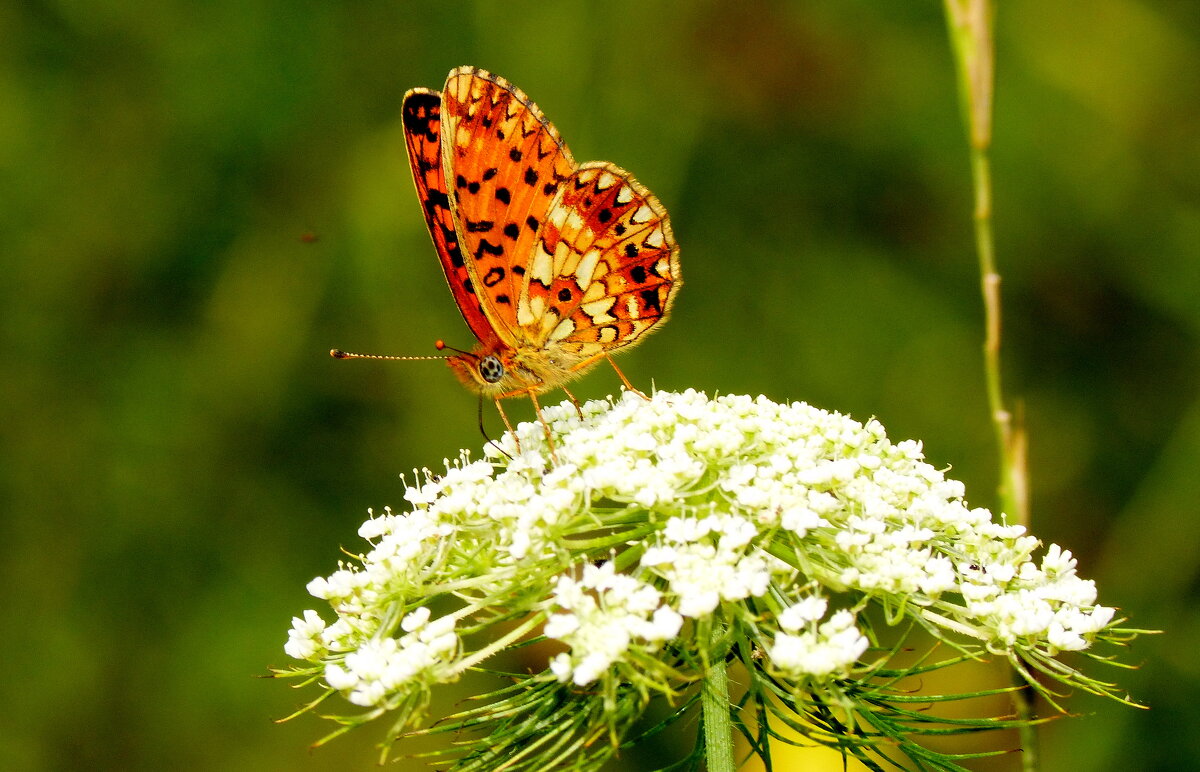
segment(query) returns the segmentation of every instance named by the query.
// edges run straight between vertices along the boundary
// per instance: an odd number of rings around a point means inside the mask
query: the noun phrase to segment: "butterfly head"
[[[479,344],[474,352],[467,352],[451,349],[460,352],[447,358],[447,363],[462,383],[471,391],[492,397],[511,389],[514,368],[510,356],[496,345]],[[450,348],[438,340],[438,349]]]

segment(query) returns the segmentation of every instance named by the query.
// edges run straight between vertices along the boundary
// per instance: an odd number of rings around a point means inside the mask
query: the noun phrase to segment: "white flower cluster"
[[[778,617],[779,631],[768,654],[776,667],[795,678],[809,676],[822,677],[846,672],[868,648],[869,641],[856,627],[854,614],[845,609],[837,611],[825,622],[820,622],[827,609],[827,599],[817,595],[810,595],[783,610]]]
[[[586,404],[581,418],[571,403],[542,409],[554,437],[555,453],[548,452],[540,423],[523,424],[489,451],[489,461],[458,460],[437,477],[428,472],[405,495],[413,511],[372,517],[359,531],[374,549],[329,577],[309,583],[310,593],[329,602],[339,618],[327,627],[313,610],[294,620],[286,653],[324,666],[325,681],[365,706],[379,704],[393,694],[454,678],[485,654],[466,652],[448,617],[410,629],[398,624],[435,597],[453,598],[459,626],[475,625],[517,609],[543,617],[545,634],[569,647],[548,665],[556,677],[582,686],[644,665],[672,639],[682,642],[697,621],[720,614],[726,624],[744,623],[775,670],[793,678],[824,679],[848,674],[869,647],[855,616],[872,599],[917,615],[936,626],[976,638],[997,652],[1020,648],[1046,654],[1087,647],[1112,619],[1113,610],[1097,605],[1093,583],[1077,578],[1071,554],[1052,545],[1039,566],[1031,556],[1039,543],[1019,526],[996,524],[988,511],[966,506],[961,485],[924,461],[918,442],[890,443],[878,421],[863,423],[800,403],[780,405],[761,397],[728,396],[715,399],[691,391]],[[831,598],[847,608],[828,612]]]
[[[419,607],[402,619],[401,628],[405,634],[398,638],[389,636],[366,639],[348,653],[341,662],[328,662],[324,669],[325,680],[333,688],[344,692],[351,703],[366,707],[382,704],[390,695],[408,690],[415,682],[437,683],[452,680],[456,675],[454,661],[459,645],[453,617],[442,617],[430,623],[430,610],[426,607]],[[313,659],[325,644],[324,634],[328,629],[315,611],[307,610],[303,619],[294,618],[285,652],[298,659]]]
[[[662,579],[675,595],[679,613],[687,617],[702,617],[711,614],[721,601],[733,601],[762,596],[767,590],[773,572],[791,573],[787,565],[751,547],[751,542],[760,533],[750,518],[725,514],[702,517],[671,517],[642,558],[640,564]]]
[[[567,576],[559,577],[553,593],[552,604],[568,613],[551,614],[543,630],[547,637],[560,640],[571,646],[571,654],[561,653],[551,660],[549,667],[561,681],[571,680],[582,686],[598,680],[611,665],[622,658],[634,643],[643,645],[645,651],[654,651],[659,644],[676,636],[683,625],[683,616],[662,602],[662,594],[652,586],[630,576],[616,573],[611,561],[598,566],[589,565],[584,568],[582,579],[577,581]]]

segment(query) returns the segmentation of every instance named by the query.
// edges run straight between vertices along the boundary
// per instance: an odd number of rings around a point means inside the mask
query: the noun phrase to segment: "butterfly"
[[[636,344],[667,317],[681,284],[678,250],[665,209],[658,200],[627,171],[607,162],[576,163],[557,131],[525,93],[505,79],[473,66],[452,69],[441,92],[415,87],[403,97],[402,120],[409,161],[424,216],[448,284],[460,312],[477,342],[473,350],[446,357],[448,365],[467,388],[495,403],[507,427],[512,430],[499,400],[528,395],[544,425],[536,395],[564,385],[604,359],[610,362],[627,388],[636,392],[611,358],[613,353]]]

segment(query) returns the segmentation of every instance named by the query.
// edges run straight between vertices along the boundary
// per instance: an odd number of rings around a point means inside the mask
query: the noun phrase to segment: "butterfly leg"
[[[495,401],[495,405],[506,427],[508,432],[513,437],[518,452],[521,451],[519,439],[514,430],[506,414],[501,405],[500,398],[496,398]]]
[[[646,394],[634,387],[616,364],[610,355],[606,355],[605,357],[616,372],[626,389],[640,396],[649,402],[650,398]]]
[[[573,404],[580,419],[584,418],[580,404],[576,397],[565,387],[561,387]]]
[[[536,390],[531,388],[527,392],[535,409],[535,412],[543,428],[550,453],[552,461],[557,465],[558,461],[555,450],[555,446],[548,423],[543,416],[539,403],[536,397]]]

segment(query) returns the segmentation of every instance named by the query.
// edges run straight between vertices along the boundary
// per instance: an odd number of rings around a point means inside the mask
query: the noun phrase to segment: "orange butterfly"
[[[536,395],[563,385],[603,359],[608,359],[628,389],[636,391],[610,358],[615,351],[635,344],[667,316],[681,283],[678,250],[665,209],[652,194],[623,169],[606,162],[576,163],[554,127],[526,95],[505,79],[472,66],[451,70],[442,93],[418,87],[405,94],[402,111],[408,156],[429,231],[457,306],[478,343],[472,352],[447,357],[448,364],[468,389],[493,400],[510,430],[500,399],[528,395],[542,419]]]

